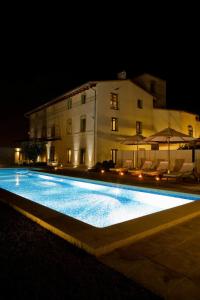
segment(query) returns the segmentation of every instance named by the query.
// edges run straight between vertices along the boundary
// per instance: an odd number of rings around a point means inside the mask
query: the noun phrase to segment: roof
[[[72,96],[88,89],[94,87],[99,83],[115,81],[118,82],[123,81],[128,81],[135,85],[136,86],[141,89],[146,93],[152,96],[153,95],[149,92],[145,90],[132,80],[130,79],[116,79],[112,80],[106,80],[90,81],[80,86],[73,89],[68,92],[49,101],[44,104],[37,107],[36,108],[25,113],[25,117],[29,117],[32,113],[34,113],[51,105],[58,102],[68,98]]]
[[[191,112],[184,110],[177,109],[163,108],[154,108],[154,110],[158,110],[156,109],[161,110],[165,110],[170,111],[181,112],[191,114],[199,117],[200,116],[196,113]]]
[[[25,113],[25,117],[28,117],[33,113],[45,108],[53,104],[68,98],[76,94],[86,90],[92,87],[96,86],[97,82],[95,81],[90,81],[76,88],[71,90],[68,92],[57,97],[52,100],[47,102],[44,104],[39,106],[32,110]]]

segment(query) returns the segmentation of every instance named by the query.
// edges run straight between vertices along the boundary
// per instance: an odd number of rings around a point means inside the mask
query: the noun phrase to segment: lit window
[[[113,117],[111,120],[111,125],[112,131],[118,131],[118,119]]]
[[[82,94],[81,97],[81,104],[85,104],[86,102],[86,94]]]
[[[117,151],[119,150],[115,149],[111,149],[111,160],[114,161],[112,162],[116,164],[117,162]]]
[[[136,134],[142,134],[142,122],[138,121],[136,121]]]
[[[72,98],[68,98],[67,101],[67,108],[68,110],[72,108]]]
[[[71,160],[72,152],[70,148],[68,148],[67,151],[67,163],[71,163]]]
[[[81,116],[80,123],[80,130],[81,132],[85,132],[86,130],[86,117],[85,116]]]
[[[72,119],[68,119],[67,122],[67,134],[72,134]]]
[[[110,108],[113,109],[118,110],[119,109],[118,104],[119,104],[118,101],[118,94],[112,93],[110,95]]]
[[[137,108],[138,108],[142,109],[143,107],[143,100],[139,99],[137,101]]]
[[[192,125],[188,125],[188,135],[192,137],[193,137],[193,126]]]

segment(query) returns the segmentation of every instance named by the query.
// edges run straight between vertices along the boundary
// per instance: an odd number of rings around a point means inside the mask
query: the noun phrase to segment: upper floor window
[[[142,134],[142,122],[138,121],[136,121],[136,134]]]
[[[137,101],[137,108],[138,108],[142,109],[143,107],[143,100],[139,99]]]
[[[34,138],[37,138],[38,135],[38,131],[36,127],[34,130]]]
[[[86,102],[86,94],[81,94],[81,104],[85,104]]]
[[[68,110],[72,108],[72,98],[68,98],[67,101],[67,108]]]
[[[113,117],[111,120],[111,127],[112,131],[118,131],[118,118]]]
[[[157,106],[157,99],[154,98],[153,101],[153,108],[156,108]]]
[[[192,125],[188,125],[188,135],[192,137],[193,137],[193,126]]]
[[[81,116],[80,121],[80,132],[85,132],[86,130],[86,117],[85,116]]]
[[[72,119],[68,119],[67,122],[67,134],[72,134]]]
[[[42,138],[45,138],[47,133],[47,129],[45,125],[43,125],[42,128]]]
[[[156,81],[154,80],[153,79],[150,83],[150,91],[153,95],[156,91]]]
[[[56,127],[54,123],[51,127],[51,137],[55,137],[56,133]]]
[[[112,93],[110,95],[110,108],[113,109],[118,110],[119,108],[118,98],[118,94]]]

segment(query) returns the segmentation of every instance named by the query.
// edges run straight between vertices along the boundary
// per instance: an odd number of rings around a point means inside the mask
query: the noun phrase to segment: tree
[[[37,141],[24,141],[26,142],[22,142],[21,148],[22,146],[22,152],[25,158],[26,159],[30,162],[31,160],[34,164],[35,163],[39,155],[40,155],[44,152],[46,148],[46,144],[45,142]]]

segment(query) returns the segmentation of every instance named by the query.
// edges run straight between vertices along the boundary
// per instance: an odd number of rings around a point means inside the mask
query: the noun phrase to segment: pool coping
[[[97,257],[108,253],[114,250],[147,237],[160,231],[181,223],[200,215],[200,201],[194,201],[194,202],[165,210],[124,222],[103,228],[97,228],[73,218],[46,207],[8,191],[0,188],[0,201],[4,202],[27,217],[53,233],[91,254]]]

